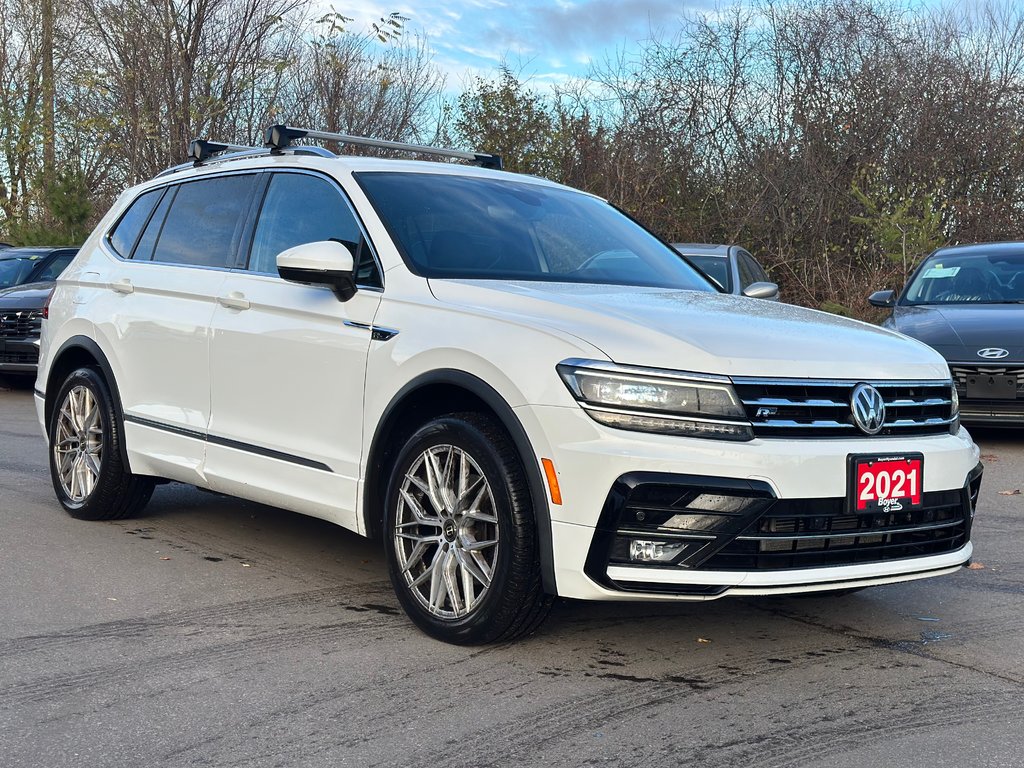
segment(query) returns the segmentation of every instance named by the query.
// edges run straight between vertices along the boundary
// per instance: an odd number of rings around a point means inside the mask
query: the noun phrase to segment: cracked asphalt
[[[968,766],[975,768],[1024,766],[1020,726],[1024,719],[1024,495],[1002,495],[1024,486],[1024,431],[978,433],[987,469],[973,537],[981,569],[834,598],[729,599],[701,605],[559,603],[539,633],[516,644],[471,649],[443,645],[420,634],[399,612],[379,546],[321,521],[172,484],[159,487],[142,518],[92,524],[65,517],[53,497],[29,388],[0,392],[0,767],[21,768],[75,766],[529,766],[733,766],[834,768]]]

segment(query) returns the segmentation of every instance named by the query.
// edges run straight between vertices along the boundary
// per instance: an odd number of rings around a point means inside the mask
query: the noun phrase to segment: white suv
[[[278,126],[267,132],[270,149],[231,150],[199,142],[195,159],[123,194],[56,284],[44,325],[35,405],[47,437],[55,495],[70,515],[96,521],[140,512],[160,477],[324,518],[361,534],[383,538],[397,596],[413,622],[435,637],[462,644],[509,639],[536,628],[556,596],[614,600],[706,600],[723,596],[847,590],[953,572],[971,558],[970,530],[981,477],[978,448],[958,423],[956,395],[944,359],[924,345],[887,330],[801,308],[721,294],[670,247],[603,200],[544,180],[458,164],[345,156],[289,143],[296,137],[355,139]]]

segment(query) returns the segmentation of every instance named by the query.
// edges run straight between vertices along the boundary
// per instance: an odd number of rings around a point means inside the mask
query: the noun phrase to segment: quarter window
[[[248,269],[253,272],[277,274],[276,256],[281,252],[295,246],[312,242],[335,239],[359,245],[356,261],[356,277],[359,284],[380,287],[381,283],[379,271],[357,221],[348,204],[334,186],[324,179],[304,174],[281,173],[272,175],[254,235]]]
[[[155,246],[160,233],[169,207],[175,196],[178,187],[171,187],[161,199],[140,238],[131,257],[135,260],[152,260]]]
[[[119,255],[125,258],[129,258],[142,230],[146,224],[163,191],[162,189],[147,191],[137,198],[126,211],[108,237],[110,244]]]
[[[152,258],[159,262],[223,268],[234,266],[234,257],[238,239],[249,207],[255,175],[233,175],[209,178],[183,184],[178,188],[158,236]]]

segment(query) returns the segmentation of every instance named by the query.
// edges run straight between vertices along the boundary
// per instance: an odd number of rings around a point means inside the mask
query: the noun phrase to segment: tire
[[[142,510],[151,497],[155,483],[153,478],[131,474],[123,462],[119,424],[109,388],[97,369],[85,367],[73,371],[60,387],[48,428],[50,475],[58,501],[70,516],[84,520],[126,519]]]
[[[542,590],[534,514],[526,476],[519,455],[502,427],[492,417],[469,412],[446,415],[426,423],[408,439],[392,466],[385,510],[385,545],[392,583],[404,611],[421,630],[436,639],[455,644],[480,644],[511,640],[534,631],[548,614],[553,599]]]

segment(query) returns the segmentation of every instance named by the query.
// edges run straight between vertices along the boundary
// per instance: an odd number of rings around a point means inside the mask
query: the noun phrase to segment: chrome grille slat
[[[853,389],[861,382],[852,380],[768,379],[736,377],[733,384],[757,435],[761,437],[786,437],[797,436],[820,437],[867,437],[852,421],[850,406]],[[879,391],[885,403],[887,417],[879,436],[899,435],[937,434],[948,430],[951,423],[952,382],[933,381],[866,381]]]

